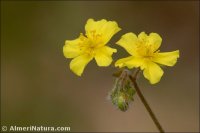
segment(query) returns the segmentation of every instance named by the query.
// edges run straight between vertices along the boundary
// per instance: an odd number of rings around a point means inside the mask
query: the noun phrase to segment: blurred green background
[[[122,30],[109,41],[110,46],[118,49],[118,53],[113,56],[115,60],[124,57],[128,55],[124,49],[114,43],[124,34],[131,31],[137,34],[144,30],[146,33],[157,32],[162,36],[163,42],[160,51],[167,51],[180,50],[180,57],[176,65],[171,68],[164,67],[165,74],[157,85],[150,85],[148,81],[141,75],[138,81],[142,91],[166,132],[199,132],[199,1],[174,1],[176,2],[158,1],[114,1],[110,2],[104,1],[95,2],[89,1],[31,1],[27,2],[1,1],[1,117],[1,121],[2,125],[10,125],[27,126],[31,125],[56,126],[70,126],[72,131],[91,131],[120,132],[124,131],[129,132],[149,131],[153,132],[158,131],[137,95],[135,95],[135,100],[131,105],[128,111],[124,113],[116,109],[107,98],[107,94],[112,89],[115,79],[110,75],[117,70],[113,66],[102,68],[98,67],[94,60],[87,66],[82,77],[78,77],[69,70],[69,66],[70,59],[65,59],[63,55],[62,50],[65,40],[71,40],[77,38],[81,32],[85,33],[84,28],[87,19],[92,18],[96,20],[104,19],[117,21]]]

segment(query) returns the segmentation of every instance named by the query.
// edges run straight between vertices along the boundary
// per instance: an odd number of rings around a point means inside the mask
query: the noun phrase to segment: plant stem
[[[153,112],[150,107],[143,95],[142,92],[141,92],[139,87],[138,86],[137,81],[136,83],[136,78],[140,70],[139,69],[135,72],[134,76],[129,75],[129,77],[133,84],[135,88],[137,93],[138,93],[138,97],[139,96],[141,100],[148,112],[152,119],[154,123],[158,129],[160,133],[164,133],[164,131],[158,120]]]

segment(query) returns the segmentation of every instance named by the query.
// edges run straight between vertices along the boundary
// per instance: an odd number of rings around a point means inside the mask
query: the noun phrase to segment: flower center
[[[137,56],[147,59],[151,59],[154,55],[155,53],[152,48],[151,45],[147,45],[143,44],[140,43],[137,47],[136,51],[137,55]]]
[[[84,39],[83,37],[82,42],[80,48],[80,49],[82,52],[87,54],[91,56],[95,56],[96,50],[104,45],[101,44],[103,44],[102,41],[102,35],[100,34],[96,34],[96,31],[92,31],[88,33],[90,34],[86,36],[88,37],[84,37],[83,35]]]

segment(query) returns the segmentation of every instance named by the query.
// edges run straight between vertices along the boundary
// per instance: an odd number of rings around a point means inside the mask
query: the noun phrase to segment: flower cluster
[[[73,40],[66,40],[63,50],[64,56],[67,58],[73,58],[70,64],[70,68],[76,75],[81,76],[86,66],[92,59],[96,60],[97,65],[102,67],[109,66],[113,60],[112,55],[117,52],[117,50],[108,46],[107,44],[114,35],[122,29],[118,27],[118,24],[114,21],[108,21],[104,19],[100,20],[101,21],[96,21],[92,19],[88,19],[88,20],[85,26],[85,31],[86,31],[85,35],[81,34],[77,39]],[[118,68],[127,67],[130,69],[135,68],[140,68],[143,72],[144,77],[149,80],[151,84],[158,83],[163,75],[163,71],[159,65],[173,66],[177,63],[177,58],[179,58],[179,50],[174,51],[170,52],[160,52],[159,48],[160,48],[162,40],[159,34],[155,33],[150,33],[148,36],[145,32],[141,32],[138,36],[131,32],[122,36],[120,40],[116,43],[125,49],[131,56],[117,60],[115,63],[115,67],[120,67]]]

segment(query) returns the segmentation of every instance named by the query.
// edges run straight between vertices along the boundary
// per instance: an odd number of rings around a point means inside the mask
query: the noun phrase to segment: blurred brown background
[[[114,55],[114,59],[125,57],[128,55],[124,49],[114,44],[123,34],[132,31],[137,34],[144,30],[146,33],[157,32],[162,36],[163,42],[160,51],[167,51],[180,50],[180,58],[175,66],[171,68],[164,67],[165,74],[159,83],[155,85],[150,85],[148,81],[141,75],[138,82],[141,89],[153,110],[156,114],[166,132],[199,132],[199,1],[177,1],[173,2],[161,1],[153,1],[149,2],[145,1],[118,1],[108,2],[104,1],[98,2],[87,1],[89,2],[79,1],[74,2],[66,1],[37,1],[27,2],[1,1],[1,117],[1,121],[2,125],[10,125],[27,126],[31,125],[56,126],[70,126],[72,131],[91,131],[120,132],[125,131],[133,132],[146,131],[155,132],[157,130],[151,119],[137,95],[135,95],[135,100],[131,105],[128,111],[124,113],[116,109],[107,98],[107,94],[112,89],[115,79],[110,75],[118,69],[113,67],[99,68],[93,60],[86,68],[82,77],[75,76],[69,69],[69,59],[65,59],[63,55],[62,50],[65,40],[75,39],[79,36],[80,32],[84,32],[84,27],[88,18],[113,20],[117,21],[122,30],[109,41],[111,47],[118,48],[118,53]]]

